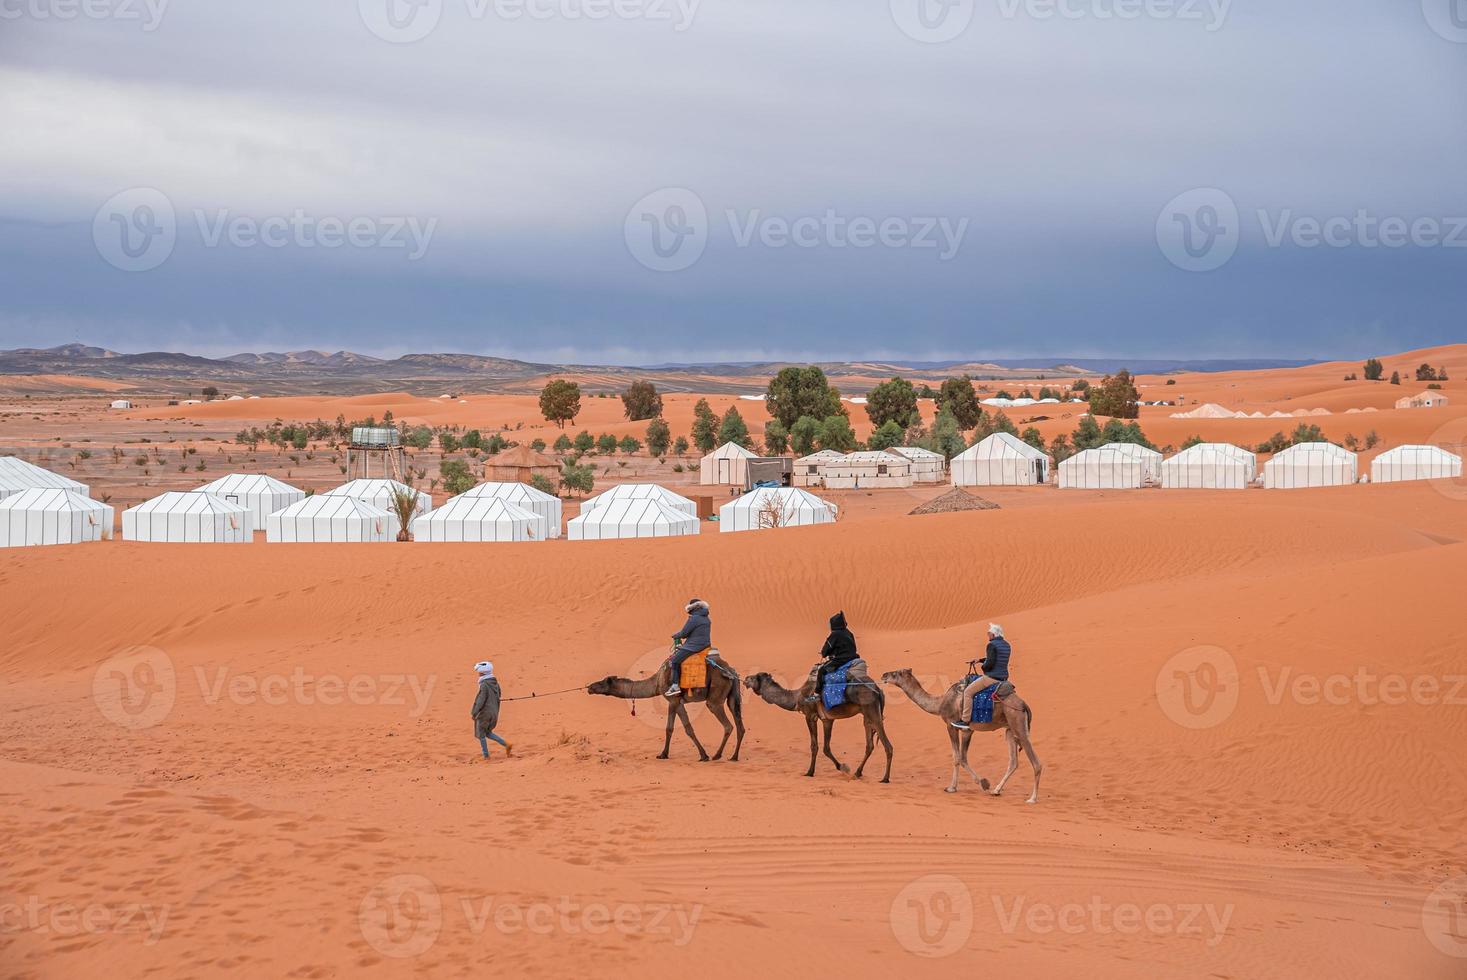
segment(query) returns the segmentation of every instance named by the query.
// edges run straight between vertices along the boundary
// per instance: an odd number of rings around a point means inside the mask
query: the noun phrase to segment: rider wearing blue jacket
[[[682,629],[672,636],[672,641],[681,643],[671,657],[671,684],[665,696],[672,697],[682,693],[678,683],[682,662],[692,655],[703,652],[711,647],[711,623],[708,604],[699,598],[690,599],[685,608],[688,618]]]

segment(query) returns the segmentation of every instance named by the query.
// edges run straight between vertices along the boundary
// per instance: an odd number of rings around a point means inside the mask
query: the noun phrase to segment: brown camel
[[[663,696],[670,686],[670,665],[666,663],[651,677],[638,680],[610,676],[587,685],[587,693],[626,699],[662,698],[668,703],[664,747],[657,759],[668,759],[675,718],[680,719],[687,734],[698,751],[701,762],[709,761],[709,756],[696,735],[685,704],[703,702],[724,728],[723,738],[713,759],[721,759],[731,733],[736,732],[735,746],[729,761],[738,761],[745,730],[742,718],[742,695],[738,673],[726,661],[710,656],[707,668],[709,684],[705,689],[685,690],[679,695],[670,698]],[[731,710],[733,721],[729,720],[725,705]]]
[[[865,754],[853,777],[860,778],[874,750],[874,740],[879,737],[886,754],[886,768],[881,783],[889,783],[893,753],[892,746],[884,730],[884,716],[885,695],[875,684],[853,681],[847,685],[847,702],[829,711],[820,704],[806,701],[814,693],[815,681],[811,677],[797,690],[788,690],[773,679],[770,674],[761,672],[746,678],[744,683],[764,700],[778,707],[803,714],[809,731],[811,757],[807,777],[814,777],[817,754],[817,720],[823,725],[823,752],[841,773],[850,773],[849,767],[839,761],[831,752],[830,741],[834,721],[859,716],[864,720],[866,744]]]
[[[968,747],[974,732],[1004,730],[1010,756],[1008,769],[998,784],[989,791],[991,795],[998,796],[1018,766],[1018,753],[1021,746],[1030,761],[1034,774],[1033,790],[1026,803],[1037,803],[1042,765],[1033,748],[1030,736],[1033,714],[1032,709],[1014,693],[1007,694],[1001,701],[995,697],[993,722],[979,724],[973,722],[968,730],[955,729],[951,724],[959,719],[961,684],[952,685],[940,698],[927,692],[909,668],[884,673],[882,683],[896,684],[920,709],[940,717],[950,740],[953,759],[952,780],[945,792],[956,793],[958,786],[960,765],[986,790],[990,789],[988,781],[977,774],[968,763]]]

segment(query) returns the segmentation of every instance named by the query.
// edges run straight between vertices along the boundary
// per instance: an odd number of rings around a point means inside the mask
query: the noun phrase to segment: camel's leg
[[[818,741],[816,721],[813,713],[806,712],[805,716],[808,728],[810,740],[810,759],[809,768],[806,774],[807,777],[813,777],[815,773],[816,762],[818,753]]]
[[[833,719],[823,719],[823,754],[827,756],[834,764],[838,771],[845,774],[849,774],[849,767],[841,763],[833,754],[830,747],[830,743],[833,726]]]
[[[721,759],[725,748],[733,731],[733,726],[729,720],[721,702],[710,699],[706,704],[709,710],[719,722],[723,728],[724,732],[722,740],[712,759],[716,761]]]
[[[676,699],[668,699],[665,729],[665,738],[663,751],[655,758],[665,760],[669,758],[670,744],[675,722],[677,708]]]
[[[944,792],[953,793],[958,792],[960,755],[959,740],[959,732],[949,724],[944,724],[950,740],[950,747],[952,755],[952,774],[950,783]]]
[[[730,706],[735,726],[735,745],[733,753],[729,761],[739,761],[741,747],[745,734],[745,728],[742,716],[742,702],[741,697],[733,700]]]
[[[1008,769],[995,787],[990,791],[992,796],[999,796],[1007,782],[1017,769],[1018,761],[1019,743],[1011,729],[1006,729],[1005,734],[1010,756]]]
[[[886,756],[886,767],[881,783],[889,784],[893,758],[893,747],[884,730],[884,719],[878,707],[876,718],[877,734],[884,748]]]
[[[1026,802],[1032,804],[1037,803],[1040,778],[1043,767],[1032,745],[1028,730],[1027,719],[1021,719],[1018,727],[1019,729],[1014,736],[1016,741],[1022,746],[1034,772],[1034,783],[1032,792]]]
[[[677,708],[677,713],[687,734],[699,753],[700,761],[705,762],[711,759],[699,740],[693,727],[684,703],[680,699]]]
[[[855,778],[862,778],[865,767],[874,750],[874,729],[869,718],[863,718],[863,726],[866,744],[864,755],[854,774]]]
[[[972,730],[961,733],[960,761],[963,768],[970,774],[983,790],[987,790],[991,787],[989,781],[974,771],[968,761]]]

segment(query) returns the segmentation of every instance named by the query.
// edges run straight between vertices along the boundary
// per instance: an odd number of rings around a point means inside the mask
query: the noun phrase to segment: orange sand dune
[[[984,967],[1028,976],[1461,977],[1467,938],[1445,902],[1463,882],[1461,745],[1467,737],[1467,626],[1455,611],[1467,560],[1467,511],[1451,486],[1395,485],[1287,493],[1065,494],[1039,487],[998,511],[917,517],[878,513],[824,527],[658,541],[481,546],[151,546],[118,542],[7,555],[0,564],[4,832],[7,915],[0,956],[12,976],[74,976],[97,969],[131,975],[508,975],[937,976]],[[746,693],[743,760],[699,763],[681,732],[661,762],[662,711],[573,693],[505,704],[501,725],[515,756],[480,762],[468,718],[474,660],[494,659],[509,696],[558,692],[613,672],[637,675],[653,668],[689,594],[712,602],[716,642],[737,669],[799,679],[815,657],[829,613],[846,609],[874,675],[905,665],[935,687],[959,674],[992,619],[1008,627],[1044,770],[1040,804],[1026,807],[1027,762],[1002,797],[942,792],[951,770],[942,724],[889,690],[886,721],[896,754],[891,784],[850,780],[823,764],[808,780],[805,724]],[[998,735],[975,737],[973,765],[995,779],[1006,757]],[[861,736],[849,721],[836,725],[836,753],[859,759]],[[707,743],[718,729],[700,708],[694,720]],[[60,910],[90,910],[93,932]]]

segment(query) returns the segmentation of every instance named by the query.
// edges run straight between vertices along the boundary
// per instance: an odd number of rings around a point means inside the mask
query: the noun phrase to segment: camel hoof
[[[954,794],[958,792],[957,788],[952,786],[944,788],[944,792],[950,794]]]
[[[1032,797],[1028,799],[1027,798],[1026,803],[1029,804],[1037,804],[1038,802],[1037,798]]]
[[[981,788],[986,791],[990,789],[991,785],[989,781],[985,778],[980,778],[978,782]]]
[[[994,789],[989,791],[989,795],[996,797],[1000,796],[1001,794],[1000,790]]]
[[[887,778],[883,778],[880,782],[882,784],[890,784],[890,780],[888,776]]]
[[[663,753],[656,756],[655,758],[659,760],[666,760],[670,757],[667,753]]]

